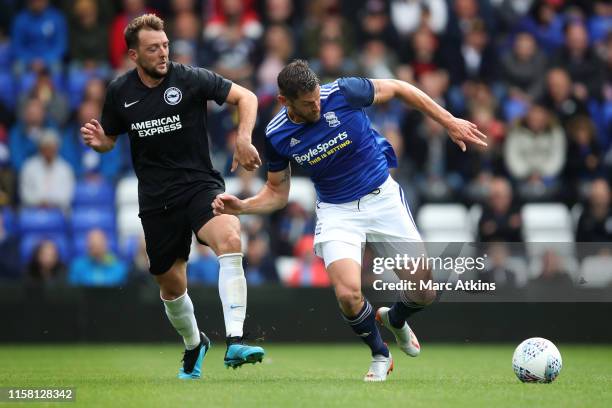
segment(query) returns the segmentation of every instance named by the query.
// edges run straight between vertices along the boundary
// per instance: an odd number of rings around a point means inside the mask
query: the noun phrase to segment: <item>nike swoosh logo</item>
[[[240,308],[241,307],[245,307],[241,305],[230,305],[230,309]]]
[[[124,102],[124,107],[127,108],[139,102],[139,100],[135,101],[130,103]]]

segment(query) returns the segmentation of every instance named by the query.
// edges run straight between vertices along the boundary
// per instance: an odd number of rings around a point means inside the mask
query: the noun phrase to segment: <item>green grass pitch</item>
[[[181,355],[181,345],[76,345],[48,346],[37,345],[19,346],[0,345],[0,387],[76,387],[76,403],[46,403],[51,407],[65,406],[136,407],[310,407],[316,406],[359,407],[507,407],[612,407],[612,346],[558,345],[564,361],[560,377],[553,384],[522,384],[516,378],[511,368],[511,358],[515,345],[454,344],[450,345],[424,344],[422,354],[417,358],[406,357],[394,346],[395,369],[386,383],[363,383],[362,378],[369,364],[368,352],[362,344],[306,345],[297,344],[288,345],[264,344],[267,354],[263,364],[247,365],[237,370],[225,369],[222,362],[225,345],[215,344],[205,359],[203,379],[194,381],[181,381],[175,378]],[[28,402],[25,406],[37,406]]]

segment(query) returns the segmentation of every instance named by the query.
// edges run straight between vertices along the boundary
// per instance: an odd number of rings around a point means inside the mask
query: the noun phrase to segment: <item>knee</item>
[[[437,294],[436,290],[430,289],[432,290],[427,290],[424,296],[424,298],[422,304],[426,306],[429,305],[435,301]]]
[[[181,270],[185,266],[176,264],[168,271],[161,275],[156,275],[155,278],[159,286],[161,298],[165,300],[174,300],[185,294],[187,290],[187,285],[185,271]]]
[[[241,245],[241,241],[240,232],[232,229],[232,230],[227,232],[217,243],[214,249],[218,256],[220,255],[232,253],[238,253],[242,251]]]
[[[165,282],[160,284],[160,295],[163,300],[175,300],[186,293],[186,286],[179,283],[173,283]]]
[[[342,310],[346,312],[352,312],[354,313],[359,312],[359,307],[363,298],[360,288],[352,288],[344,286],[336,287],[336,296]]]
[[[209,240],[209,244],[217,256],[226,254],[242,252],[240,229],[240,224],[238,219],[233,216],[224,216],[218,217],[222,222],[216,225],[218,228],[215,234]]]
[[[410,295],[411,300],[418,305],[425,306],[429,305],[435,301],[437,293],[436,290],[430,289],[419,291],[418,292]]]

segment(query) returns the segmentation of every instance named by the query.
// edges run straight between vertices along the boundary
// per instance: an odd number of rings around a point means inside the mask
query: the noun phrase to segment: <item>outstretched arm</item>
[[[466,150],[466,143],[473,143],[479,145],[488,146],[482,139],[486,139],[486,135],[479,131],[476,125],[468,121],[454,117],[452,114],[439,105],[425,93],[416,87],[406,82],[393,79],[371,79],[374,86],[374,104],[383,103],[387,102],[394,98],[399,98],[405,103],[412,106],[430,117],[447,129],[450,138],[464,151]]]
[[[256,121],[258,102],[257,97],[249,90],[234,83],[231,87],[226,102],[237,106],[239,118],[238,134],[236,142],[236,148],[231,169],[232,173],[236,169],[238,164],[242,165],[245,169],[251,171],[257,169],[262,164],[257,151],[252,144],[251,135]]]
[[[215,215],[226,214],[238,215],[243,214],[261,214],[270,213],[286,206],[288,199],[290,188],[290,177],[291,175],[290,164],[284,170],[277,172],[268,172],[268,178],[266,183],[260,192],[252,197],[242,200],[232,195],[224,193],[218,195],[212,203],[213,211]]]

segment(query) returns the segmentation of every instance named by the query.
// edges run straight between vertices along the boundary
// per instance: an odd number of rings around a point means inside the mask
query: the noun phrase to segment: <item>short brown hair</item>
[[[156,31],[164,31],[164,21],[154,14],[145,14],[133,19],[124,30],[124,36],[128,49],[135,49],[138,45],[138,32],[143,29],[148,29]]]
[[[280,94],[289,99],[293,100],[300,96],[300,94],[311,92],[319,85],[319,80],[316,74],[311,70],[306,61],[298,59],[292,62],[282,69],[278,76],[277,81]]]

